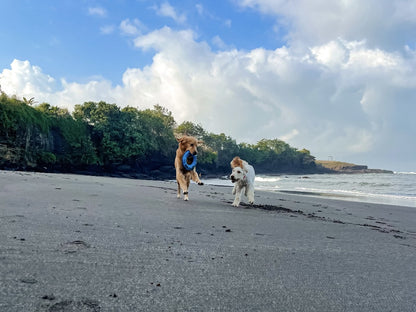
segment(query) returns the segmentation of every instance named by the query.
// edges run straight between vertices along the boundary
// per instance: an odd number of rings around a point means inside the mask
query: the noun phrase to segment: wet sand
[[[256,205],[232,207],[231,187],[191,184],[188,203],[176,198],[176,183],[165,181],[153,181],[74,175],[0,171],[0,311],[276,311],[416,311],[416,208],[343,201],[281,193],[256,192]]]

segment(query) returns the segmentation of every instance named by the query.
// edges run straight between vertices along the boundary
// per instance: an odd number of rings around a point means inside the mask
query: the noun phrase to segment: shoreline
[[[319,197],[364,203],[383,204],[387,204],[397,206],[411,207],[416,209],[416,197],[409,195],[408,196],[396,194],[369,192],[345,189],[346,190],[333,189],[328,185],[325,187],[308,184],[309,178],[320,179],[320,174],[316,178],[312,175],[302,176],[304,175],[293,175],[306,182],[306,183],[302,188],[298,189],[298,185],[293,185],[293,183],[287,185],[285,181],[289,176],[285,175],[283,180],[279,181],[273,181],[265,184],[264,179],[277,178],[281,178],[271,175],[259,175],[255,185],[256,191],[264,191],[285,194],[291,194],[300,196]],[[207,184],[220,186],[221,185],[233,187],[230,181],[231,180],[224,178],[205,179]],[[363,178],[366,174],[362,174]]]
[[[188,202],[176,198],[176,182],[89,176],[85,175],[0,171],[0,273],[1,311],[173,311],[279,311],[413,311],[416,303],[413,291],[416,287],[416,272],[413,264],[416,251],[416,210],[410,207],[373,204],[262,191],[256,191],[255,205],[231,206],[233,196],[229,187],[191,184]]]

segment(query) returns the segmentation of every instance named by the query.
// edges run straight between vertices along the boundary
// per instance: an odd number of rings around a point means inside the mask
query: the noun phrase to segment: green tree
[[[230,137],[225,135],[224,133],[218,134],[208,133],[203,138],[204,144],[208,147],[217,155],[216,164],[216,169],[224,172],[228,172],[230,167],[230,162],[234,156],[237,156],[239,151],[238,145],[237,145],[235,140]]]
[[[198,139],[202,139],[206,134],[205,130],[204,130],[200,124],[195,124],[189,121],[186,121],[181,124],[175,129],[175,133],[179,136],[183,135],[192,136]]]
[[[315,158],[315,157],[311,155],[309,150],[305,149],[303,149],[299,151],[299,153],[300,163],[303,168],[312,168],[316,167]]]
[[[199,149],[198,166],[208,172],[224,173],[230,170],[229,163],[234,156],[239,156],[254,165],[257,171],[276,172],[298,172],[302,170],[310,170],[316,167],[315,159],[306,148],[299,151],[280,139],[264,139],[254,144],[241,143],[237,144],[235,140],[224,134],[207,133],[201,125],[186,121],[177,126],[171,112],[158,104],[151,109],[139,110],[133,107],[127,107],[120,109],[117,105],[104,102],[86,102],[81,105],[76,105],[72,116],[67,110],[44,103],[34,106],[34,98],[19,100],[15,97],[8,97],[4,92],[0,92],[0,153],[13,151],[13,157],[0,155],[0,165],[12,158],[23,167],[27,164],[32,163],[44,166],[57,165],[81,166],[98,162],[105,165],[134,164],[142,167],[171,165],[177,145],[174,135],[191,135],[203,141]]]
[[[147,109],[139,112],[141,122],[143,124],[146,135],[146,139],[149,143],[149,148],[147,153],[148,157],[155,157],[159,155],[163,157],[174,157],[175,152],[177,145],[173,130],[176,123],[171,114],[168,110],[156,104],[153,109]]]
[[[82,105],[76,105],[74,112],[74,117],[78,120],[82,120],[89,124],[92,138],[101,162],[106,165],[113,164],[140,162],[159,153],[163,157],[172,156],[175,146],[176,141],[173,135],[173,129],[175,122],[170,112],[157,104],[153,109],[148,109],[140,111],[132,107],[123,108],[122,110],[114,104],[110,104],[103,102],[87,102]]]
[[[23,102],[28,105],[32,105],[36,103],[35,98],[33,97],[29,99],[28,99],[24,97],[23,98]]]
[[[109,104],[103,101],[97,103],[93,102],[86,102],[82,105],[76,105],[74,111],[73,115],[76,120],[81,120],[88,124],[91,135],[100,163],[107,165],[115,163],[122,163],[124,159],[123,150],[123,146],[125,142],[125,130],[121,112],[119,108],[116,104]]]

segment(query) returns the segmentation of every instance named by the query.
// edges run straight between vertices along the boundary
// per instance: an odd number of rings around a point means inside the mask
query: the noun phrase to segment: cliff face
[[[1,167],[5,167],[15,165],[19,163],[22,158],[24,150],[20,148],[10,148],[5,144],[0,144],[0,165]]]
[[[368,166],[364,165],[359,165],[348,163],[336,161],[327,161],[317,160],[316,163],[321,166],[329,170],[333,173],[345,173],[349,174],[360,173],[393,173],[393,171],[380,169],[369,169]]]
[[[364,168],[360,169],[350,168],[346,168],[346,169],[338,171],[338,173],[352,173],[350,174],[359,173],[386,173],[393,174],[394,172],[390,170],[378,169],[372,169]],[[360,167],[368,167],[366,166],[357,166]]]
[[[24,169],[27,167],[35,167],[40,165],[38,161],[42,159],[42,154],[46,152],[52,152],[54,148],[54,139],[50,132],[46,133],[41,132],[37,127],[28,125],[25,129],[20,131],[17,135],[12,147],[6,141],[0,144],[0,167],[8,167]]]

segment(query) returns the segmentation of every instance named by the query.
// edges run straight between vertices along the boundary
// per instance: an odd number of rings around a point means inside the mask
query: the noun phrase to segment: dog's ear
[[[242,168],[244,173],[247,174],[248,172],[248,170],[244,168]]]
[[[184,137],[176,137],[176,140],[180,143],[183,141]]]
[[[230,163],[232,169],[233,168],[234,168],[238,166],[238,162],[237,164],[236,159],[238,157],[234,157]]]
[[[197,144],[200,145],[204,144],[204,141],[200,140],[199,141],[198,139]]]
[[[231,162],[231,164],[230,162],[232,168],[236,167],[240,167],[243,168],[243,163],[239,156],[235,156]]]

